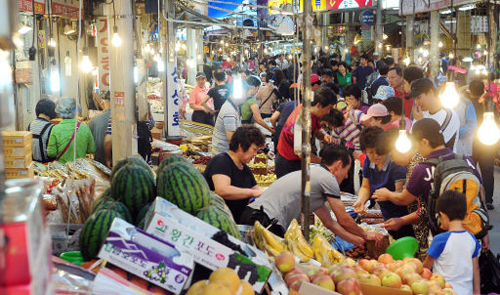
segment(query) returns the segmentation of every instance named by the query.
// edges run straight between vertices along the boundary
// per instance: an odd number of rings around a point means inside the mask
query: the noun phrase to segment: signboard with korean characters
[[[372,7],[373,3],[373,0],[326,0],[326,9],[329,10],[346,9],[350,9],[368,7]]]

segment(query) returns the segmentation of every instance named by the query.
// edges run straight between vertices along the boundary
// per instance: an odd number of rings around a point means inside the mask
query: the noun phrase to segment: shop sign
[[[166,69],[169,71],[166,74],[166,87],[162,87],[164,89],[166,88],[166,106],[165,110],[167,119],[166,126],[167,136],[172,137],[178,137],[180,134],[179,109],[178,80],[178,70],[176,64],[176,60],[173,61],[175,62],[167,61],[167,65]]]
[[[18,8],[18,9],[22,11],[33,12],[33,1],[31,0],[17,0]],[[45,5],[44,0],[35,0],[35,13],[38,14],[44,14],[45,10]]]
[[[98,71],[99,79],[100,90],[105,92],[109,90],[110,82],[110,56],[109,49],[110,51],[109,38],[109,22],[107,17],[101,17],[97,19],[97,29],[98,51],[98,63],[99,73]]]
[[[406,0],[402,0],[402,3],[400,7],[400,14],[405,15],[411,15],[415,13],[419,13],[433,11],[448,8],[450,7],[452,2],[455,7],[466,3],[470,3],[470,0],[432,0],[424,1]],[[412,6],[415,5],[415,8]]]
[[[360,15],[360,22],[368,26],[369,26],[373,25],[375,17],[372,10],[364,10]]]
[[[312,0],[312,4],[311,2],[313,12],[320,11],[326,11],[327,9],[327,2],[331,0]],[[300,4],[299,13],[303,12],[303,1],[301,1],[299,0]]]
[[[68,5],[66,0],[54,0],[50,3],[52,3],[52,8],[51,13],[55,16],[59,16],[71,18],[78,18],[79,7],[77,5],[78,1],[71,0],[72,5]],[[17,0],[17,6],[19,10],[29,12],[33,12],[33,5],[32,0]],[[46,14],[46,0],[35,0],[35,14]],[[82,12],[82,18],[83,16],[83,10]]]
[[[282,5],[284,6],[288,4],[292,5],[293,0],[269,0],[268,2],[269,12],[268,10],[269,15],[275,14],[279,14],[280,12],[281,11],[272,10],[271,8],[273,7],[278,8]]]
[[[347,29],[345,25],[336,25],[332,26],[329,26],[328,29],[328,37],[331,38],[335,36],[345,36],[346,34]]]
[[[326,2],[326,9],[330,10],[345,9],[349,9],[367,7],[372,7],[373,3],[373,0],[325,0]]]

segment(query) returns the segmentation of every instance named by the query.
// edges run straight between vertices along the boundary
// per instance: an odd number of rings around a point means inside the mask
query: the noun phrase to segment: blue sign
[[[360,22],[366,25],[370,26],[374,24],[375,15],[373,14],[373,10],[366,10],[362,12],[360,16]]]

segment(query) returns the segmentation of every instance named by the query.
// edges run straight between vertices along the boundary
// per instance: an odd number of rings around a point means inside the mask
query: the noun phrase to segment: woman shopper
[[[47,154],[47,148],[51,132],[54,125],[49,121],[57,117],[55,110],[55,104],[52,100],[48,99],[42,99],[37,103],[35,111],[37,118],[31,122],[26,131],[31,131],[33,135],[32,144],[32,156],[33,160],[38,162],[45,163],[49,162],[52,160]]]
[[[85,158],[87,154],[93,154],[95,151],[95,143],[91,132],[88,126],[82,122],[77,122],[76,115],[76,101],[72,98],[62,98],[57,101],[55,112],[63,119],[60,123],[52,128],[47,149],[48,156],[54,158],[63,164],[75,160],[74,153],[74,145],[76,142],[76,158]]]
[[[241,116],[242,124],[251,124],[254,122],[260,125],[264,128],[268,130],[269,132],[274,133],[274,127],[270,126],[264,121],[262,117],[260,107],[254,95],[247,97],[246,101],[241,105]],[[247,84],[251,86],[258,86],[262,83],[260,79],[256,76],[250,76],[246,81]]]

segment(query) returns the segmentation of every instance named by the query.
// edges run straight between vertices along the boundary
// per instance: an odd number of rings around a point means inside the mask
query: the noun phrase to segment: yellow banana
[[[281,252],[286,251],[286,245],[283,239],[279,237],[263,227],[257,220],[255,224],[254,228],[261,233],[261,235],[265,243],[266,250],[267,248],[271,248],[274,250],[271,252],[280,254]]]
[[[345,257],[338,251],[327,241],[325,237],[319,234],[317,234],[314,238],[313,249],[314,247],[315,255],[317,255],[322,256],[322,257],[327,258],[329,263],[339,263],[344,261]],[[327,262],[328,261],[323,261],[322,264]],[[317,259],[319,258],[316,256],[316,260]],[[322,255],[327,255],[325,256]]]
[[[302,232],[297,221],[298,220],[293,219],[285,236],[285,240],[290,244],[291,243],[295,243],[302,253],[311,259],[312,258],[314,257],[314,252],[307,241],[304,237]]]
[[[299,249],[295,243],[291,243],[290,245],[289,243],[289,248],[296,257],[302,262],[308,262],[311,258],[307,256]]]

